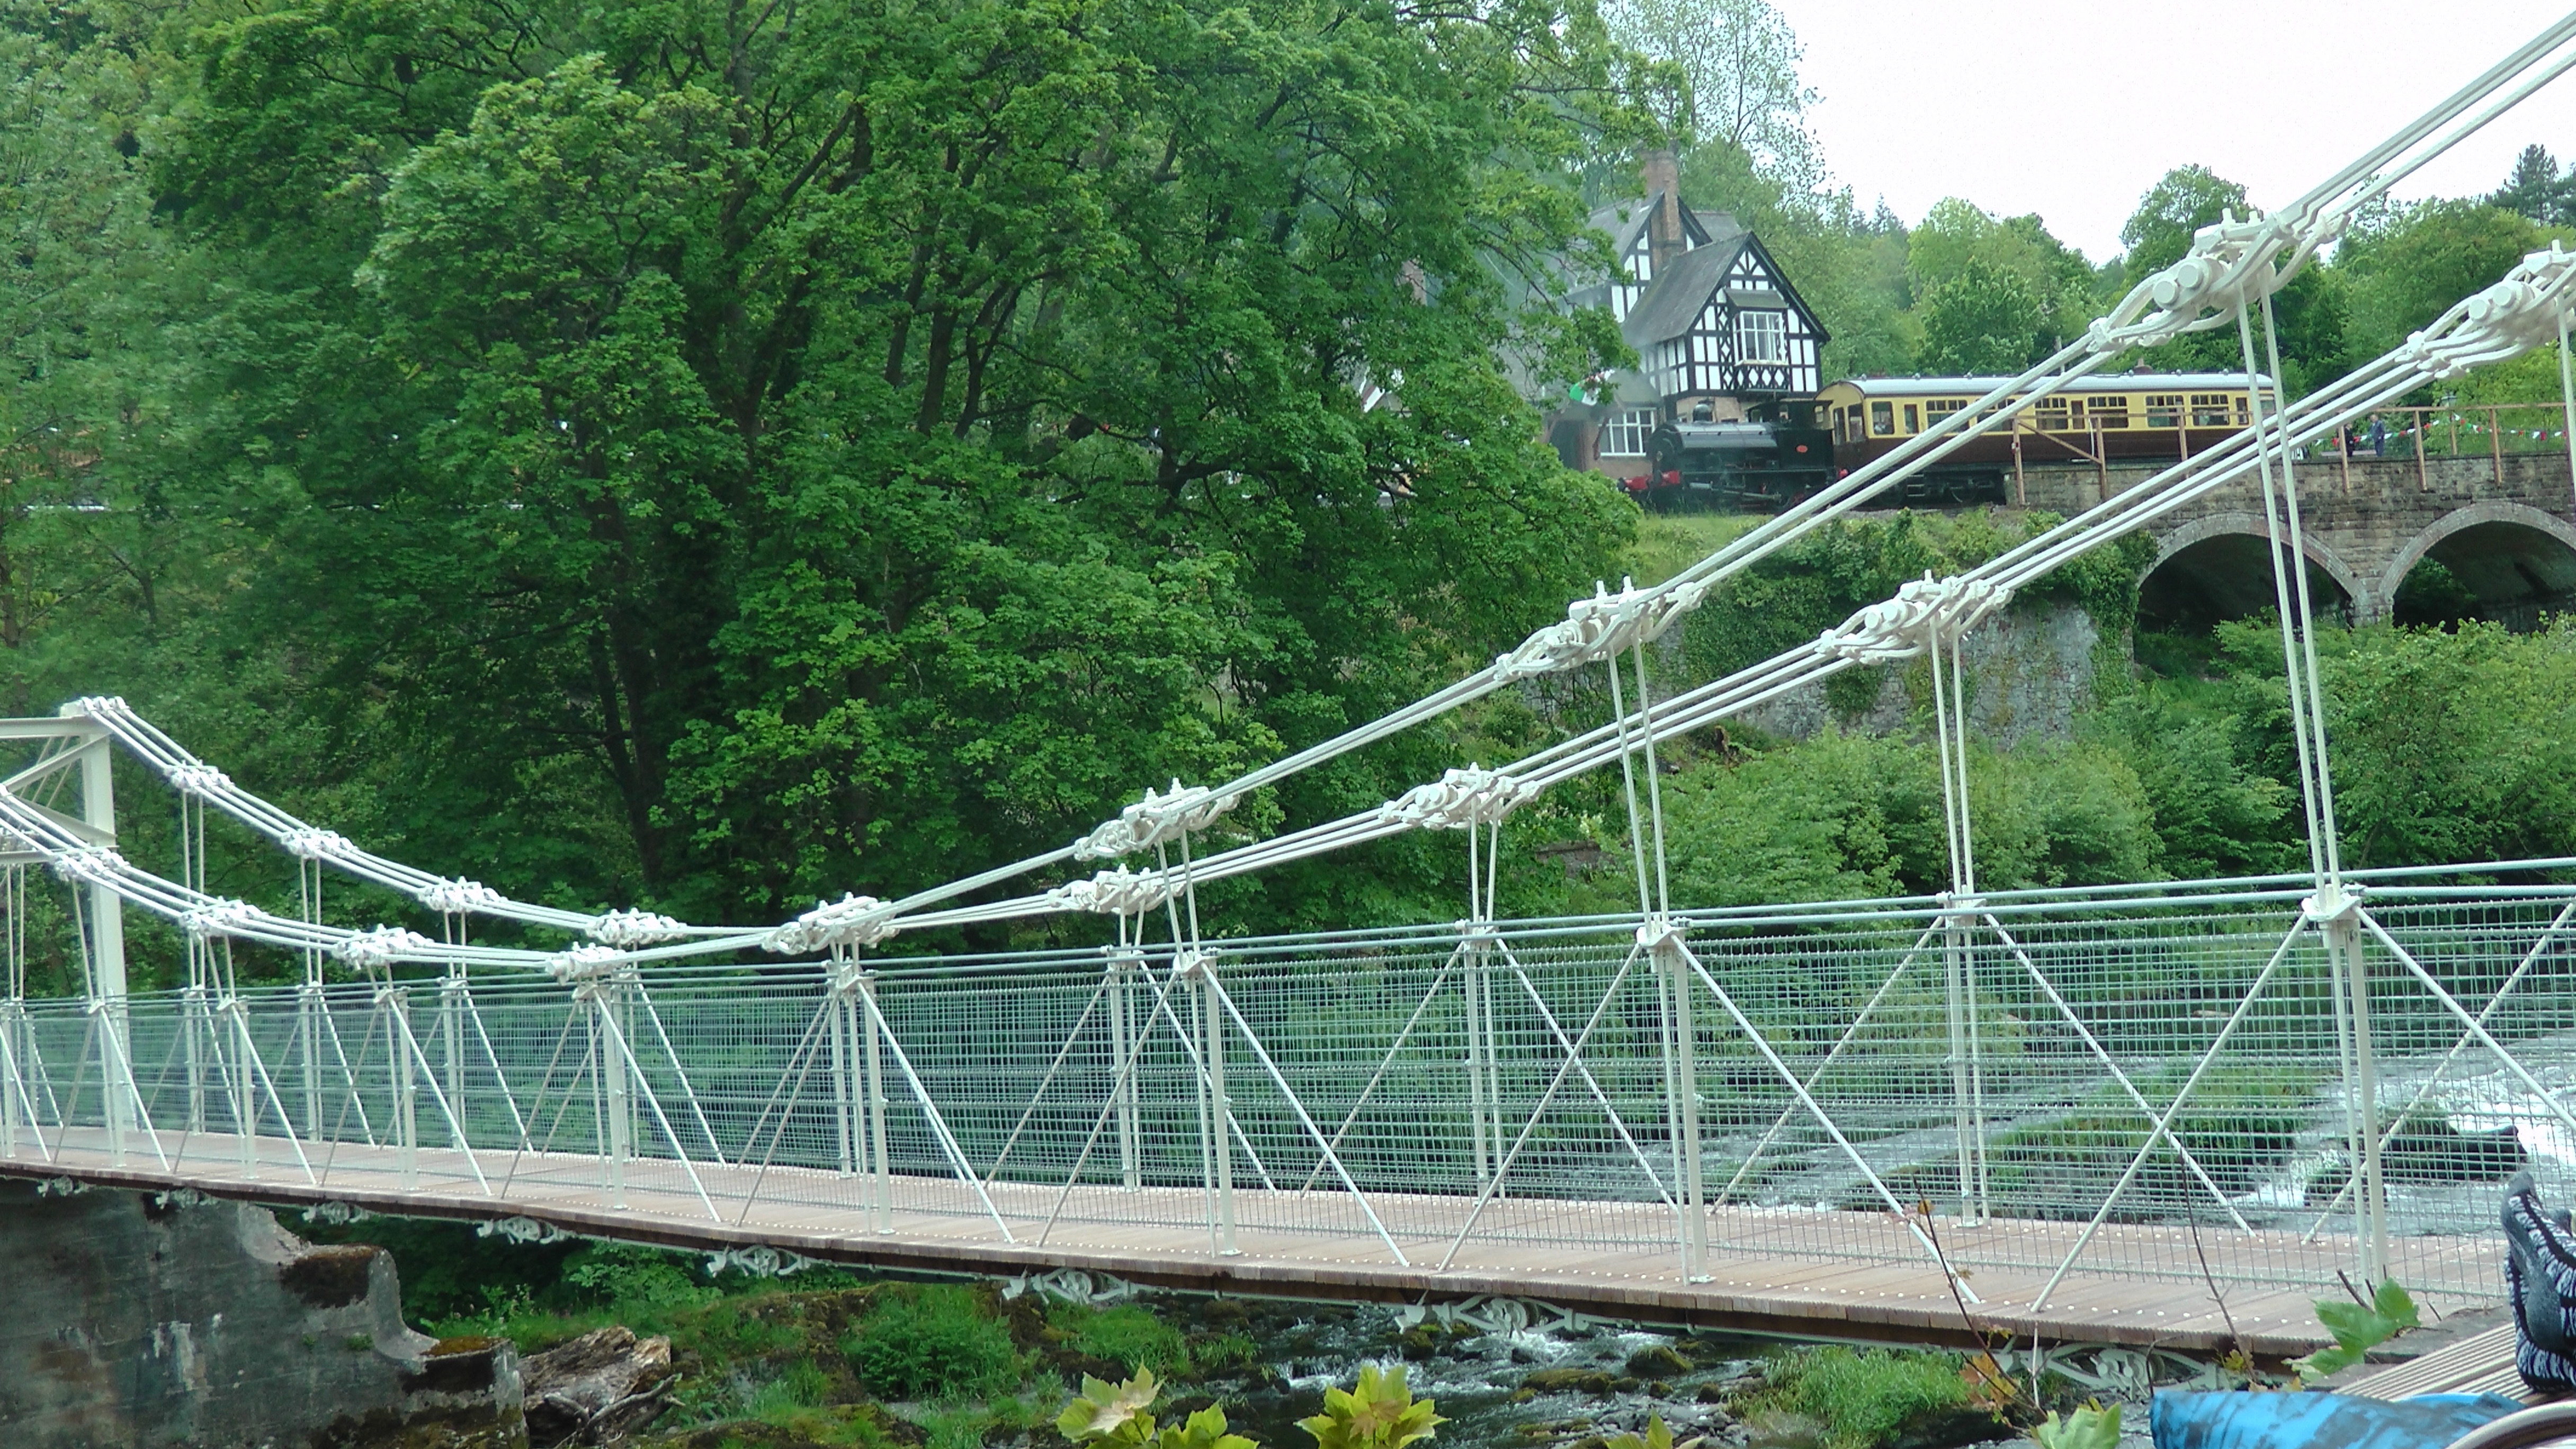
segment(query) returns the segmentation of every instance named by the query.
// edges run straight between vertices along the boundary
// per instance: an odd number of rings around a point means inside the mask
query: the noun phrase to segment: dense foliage
[[[1459,17],[1344,5],[583,6],[277,4],[12,13],[21,160],[17,295],[17,500],[0,557],[0,628],[24,706],[57,692],[122,691],[252,777],[341,793],[339,817],[426,865],[577,903],[639,898],[703,918],[771,918],[846,888],[894,893],[1070,838],[1160,777],[1211,777],[1366,719],[1523,634],[1608,568],[1624,505],[1560,469],[1502,360],[1576,377],[1603,362],[1607,333],[1550,305],[1583,211],[1567,169],[1619,135],[1606,40],[1587,9],[1514,3]],[[1304,780],[1247,817],[1308,816],[1403,786],[1436,755],[1412,743]]]

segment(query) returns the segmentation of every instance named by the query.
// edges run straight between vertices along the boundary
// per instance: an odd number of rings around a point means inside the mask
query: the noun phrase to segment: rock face
[[[525,1417],[531,1442],[543,1449],[562,1444],[605,1444],[647,1424],[662,1408],[675,1372],[668,1337],[639,1340],[629,1328],[611,1325],[529,1358],[524,1365]]]
[[[2021,601],[1973,631],[1962,644],[1962,662],[1968,672],[1970,727],[1980,736],[2007,746],[2026,738],[2063,739],[2072,734],[2075,714],[2092,699],[2099,629],[2081,607],[2063,600],[2040,597]],[[1744,719],[1767,732],[1799,739],[1810,738],[1831,724],[1859,733],[1888,734],[1907,728],[1920,701],[1929,699],[1929,668],[1918,660],[1905,668],[1880,668],[1876,692],[1868,708],[1855,716],[1838,717],[1823,685],[1806,685],[1746,712]]]
[[[374,1246],[316,1247],[286,1232],[267,1210],[250,1204],[118,1191],[50,1192],[25,1179],[0,1179],[0,1271],[9,1285],[0,1327],[0,1440],[18,1449],[118,1449],[186,1445],[337,1449],[516,1449],[524,1444],[517,1359],[506,1341],[434,1341],[404,1325],[393,1259]]]

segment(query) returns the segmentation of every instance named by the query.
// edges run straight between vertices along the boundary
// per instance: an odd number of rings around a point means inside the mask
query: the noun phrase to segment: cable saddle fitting
[[[1377,813],[1378,821],[1434,829],[1463,829],[1498,823],[1537,793],[1537,785],[1508,775],[1480,768],[1449,769],[1439,781],[1417,786],[1396,800],[1382,804]]]
[[[2338,206],[2313,215],[2291,212],[2239,220],[2232,215],[2199,230],[2185,256],[2135,285],[2107,315],[2091,323],[2086,332],[2087,349],[2099,355],[2162,343],[2189,332],[2209,330],[2228,321],[2238,305],[2255,305],[2284,286],[2319,248],[2341,235],[2350,220],[2348,207]]]
[[[2570,310],[2565,294],[2576,269],[2576,258],[2554,240],[2548,250],[2529,254],[2499,281],[2459,302],[2428,327],[2411,335],[2401,349],[2405,362],[2426,378],[2447,379],[2481,364],[2504,360],[2555,342],[2560,318]]]
[[[1175,778],[1168,793],[1148,789],[1141,801],[1125,807],[1117,818],[1102,824],[1073,844],[1074,858],[1088,860],[1123,856],[1165,844],[1187,833],[1199,833],[1238,804],[1239,795],[1217,796],[1205,786],[1184,786]]]
[[[200,940],[212,937],[229,937],[238,930],[254,923],[261,914],[247,902],[236,899],[219,899],[205,906],[182,913],[177,919],[182,931],[191,937]]]
[[[1672,623],[1701,604],[1712,585],[1705,579],[1641,589],[1625,578],[1622,591],[1614,596],[1597,580],[1595,596],[1570,601],[1565,622],[1536,630],[1515,650],[1496,657],[1493,669],[1505,681],[1563,671],[1607,659],[1637,644],[1653,642],[1669,629]]]
[[[52,851],[48,865],[55,875],[67,882],[111,886],[128,864],[113,847],[83,845]]]
[[[330,954],[347,965],[362,970],[381,969],[400,959],[437,953],[441,948],[435,942],[404,928],[380,926],[367,931],[353,933],[332,946]]]
[[[1136,915],[1163,905],[1178,893],[1177,883],[1165,872],[1133,872],[1123,865],[1113,870],[1102,871],[1089,878],[1071,881],[1047,891],[1045,900],[1052,907],[1118,915]]]
[[[1953,642],[2010,602],[2012,589],[1983,577],[1954,576],[1936,581],[1927,573],[1924,579],[1903,584],[1894,598],[1861,609],[1841,625],[1819,636],[1818,646],[1825,655],[1858,664],[1879,664],[1909,659],[1938,643]]]
[[[170,784],[184,794],[200,798],[207,798],[230,790],[233,784],[224,772],[210,765],[196,763],[169,767],[164,773]]]
[[[669,916],[638,910],[612,910],[596,917],[586,932],[592,939],[612,947],[628,949],[679,939],[687,933],[685,923]]]
[[[443,915],[463,914],[506,904],[506,898],[496,891],[476,881],[460,878],[452,880],[441,879],[415,893],[415,898],[424,908]]]
[[[326,860],[345,861],[354,859],[362,853],[354,843],[334,831],[308,828],[285,832],[279,843],[300,860]]]
[[[840,946],[870,948],[895,935],[900,926],[881,912],[885,903],[872,896],[847,894],[839,903],[821,903],[789,924],[774,929],[761,939],[763,949],[776,954],[797,954]]]
[[[2338,883],[2331,883],[2314,895],[2303,898],[2300,903],[2303,919],[2321,925],[2350,920],[2358,914],[2363,905],[2367,887]]]

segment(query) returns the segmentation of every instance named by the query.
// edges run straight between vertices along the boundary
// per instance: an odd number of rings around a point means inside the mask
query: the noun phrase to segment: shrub
[[[1063,1304],[1050,1313],[1050,1324],[1065,1335],[1066,1346],[1082,1354],[1118,1363],[1132,1373],[1141,1368],[1166,1376],[1190,1366],[1182,1334],[1139,1305],[1122,1305],[1099,1311],[1072,1304]]]
[[[1005,1393],[1019,1384],[1023,1366],[1006,1326],[986,1313],[976,1292],[962,1287],[928,1286],[887,1290],[841,1345],[862,1382],[881,1397],[892,1399],[946,1399]]]
[[[1758,1406],[1802,1415],[1824,1426],[1822,1449],[1875,1449],[1893,1443],[1902,1429],[1927,1415],[1973,1409],[1975,1395],[1955,1354],[1874,1349],[1858,1352],[1841,1346],[1797,1350],[1772,1361],[1769,1388],[1759,1397]]]

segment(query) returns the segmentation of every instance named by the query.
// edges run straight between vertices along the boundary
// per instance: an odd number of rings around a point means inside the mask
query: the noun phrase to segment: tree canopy
[[[110,585],[190,605],[167,622],[276,688],[262,706],[339,741],[363,736],[372,780],[339,778],[384,844],[456,871],[502,845],[499,885],[572,901],[648,900],[701,918],[770,918],[850,888],[892,894],[1065,841],[1164,775],[1210,776],[1339,731],[1516,639],[1609,569],[1626,505],[1560,468],[1502,359],[1577,378],[1604,361],[1549,294],[1583,217],[1572,168],[1625,136],[1606,35],[1587,9],[1511,2],[1462,18],[1339,4],[1031,3],[582,6],[279,0],[276,4],[12,14],[20,163],[46,168],[8,203],[30,242],[0,323],[33,390],[12,395],[17,451],[73,453],[55,486],[112,504]],[[1335,810],[1411,783],[1440,745],[1416,740],[1305,778],[1247,819]],[[66,676],[180,709],[143,659],[67,633],[82,657],[22,662],[22,699]],[[1267,908],[1294,920],[1305,883],[1289,879]],[[48,590],[0,571],[27,610]]]

